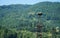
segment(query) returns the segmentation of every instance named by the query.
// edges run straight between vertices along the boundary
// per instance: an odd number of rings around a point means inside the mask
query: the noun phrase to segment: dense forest
[[[10,5],[6,5],[0,6],[0,38],[36,38],[36,27],[38,23],[39,20],[42,24],[44,28],[43,29],[43,38],[50,38],[54,36],[55,37],[56,35],[56,38],[60,38],[60,2],[39,2],[41,3],[37,3],[33,5],[29,5],[25,4],[27,5],[22,4],[18,4],[14,5],[15,4]],[[37,14],[41,12],[42,14],[42,15],[40,18]],[[54,30],[56,31],[51,31]],[[59,32],[56,32],[57,31]]]

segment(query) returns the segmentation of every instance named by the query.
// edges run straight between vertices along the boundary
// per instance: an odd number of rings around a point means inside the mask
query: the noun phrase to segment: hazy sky
[[[4,5],[15,4],[34,4],[39,2],[48,1],[56,2],[60,2],[60,0],[0,0],[0,5]]]

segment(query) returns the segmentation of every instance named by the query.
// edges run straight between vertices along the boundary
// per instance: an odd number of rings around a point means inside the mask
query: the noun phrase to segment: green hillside
[[[52,38],[56,37],[60,38],[60,2],[39,2],[41,3],[37,3],[33,5],[25,5],[21,4],[11,5],[6,5],[0,6],[0,38],[36,38],[37,34],[36,36],[36,30],[37,32],[36,27],[38,23],[39,20],[40,22],[43,26],[43,33],[42,31],[43,35],[42,34],[43,38],[51,38],[52,36]],[[39,13],[42,13],[42,16],[39,17],[37,14]],[[54,31],[53,32],[53,30],[54,30]],[[56,32],[57,31],[59,32]]]
[[[3,5],[5,6],[0,6],[0,25],[5,27],[10,28],[15,28],[26,27],[30,26],[28,27],[32,27],[36,26],[36,22],[38,22],[38,18],[37,14],[38,12],[42,12],[43,13],[42,17],[41,17],[43,21],[42,21],[45,26],[47,25],[50,26],[59,26],[60,24],[60,3],[58,2],[42,2],[32,5],[24,5],[20,4],[16,5],[9,5],[7,6]],[[32,24],[33,22],[34,24],[35,25]],[[7,27],[7,26],[8,26],[9,27]]]

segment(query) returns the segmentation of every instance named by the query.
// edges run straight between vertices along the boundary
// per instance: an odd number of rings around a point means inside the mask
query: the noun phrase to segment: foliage
[[[49,32],[51,32],[53,27],[56,28],[57,26],[60,27],[60,2],[41,2],[33,5],[24,5],[20,4],[16,5],[8,5],[0,6],[0,38],[37,38],[35,37],[36,35],[36,28],[35,28],[37,25],[39,20],[43,25],[44,27],[43,30],[43,34],[45,38],[49,38],[45,36],[49,36],[53,34]],[[40,12],[41,12],[44,14],[40,17],[36,14]],[[60,29],[60,28],[59,27],[59,29]],[[60,36],[60,35],[59,34],[59,36]]]

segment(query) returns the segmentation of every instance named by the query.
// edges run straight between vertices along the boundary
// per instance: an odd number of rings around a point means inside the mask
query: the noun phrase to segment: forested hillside
[[[6,32],[5,30],[8,29],[9,31],[7,33],[9,34],[10,31],[11,29],[12,31],[11,32],[13,33],[11,34],[16,34],[15,31],[19,34],[21,29],[22,30],[24,30],[23,34],[24,32],[28,31],[26,32],[31,33],[36,31],[36,29],[35,28],[38,23],[39,20],[43,25],[44,27],[45,32],[46,31],[51,31],[48,29],[54,28],[52,27],[56,28],[54,27],[60,27],[60,2],[41,2],[33,5],[25,5],[21,4],[13,5],[6,5],[0,6],[0,30],[1,28],[0,33],[1,34],[1,32],[1,31],[5,31],[4,32],[2,32],[3,33]],[[42,12],[43,15],[40,17],[38,17],[37,13],[40,13],[38,12]],[[3,34],[1,35],[0,35],[1,37],[1,38],[4,38],[2,36],[5,34]],[[15,30],[19,30],[18,32]],[[35,36],[33,35],[34,36],[30,38],[32,38]],[[40,20],[37,19],[41,18],[40,19]],[[46,29],[48,30],[45,30]],[[25,31],[25,30],[26,30],[27,31]],[[23,31],[21,31],[21,32],[22,32]],[[29,31],[30,31],[31,32],[29,32]],[[31,34],[30,35],[31,37]],[[16,35],[14,35],[14,36],[15,36]]]
[[[17,28],[19,27],[20,28],[21,27],[33,26],[31,23],[34,23],[37,22],[38,18],[37,14],[38,12],[42,12],[43,14],[41,18],[42,18],[42,20],[44,20],[44,22],[43,23],[45,23],[47,25],[48,24],[48,26],[50,25],[51,26],[53,25],[53,26],[59,26],[60,25],[60,3],[59,2],[41,2],[33,5],[22,5],[22,4],[20,5],[19,3],[18,5],[8,5],[8,6],[6,6],[4,5],[4,6],[0,6],[0,25],[5,27],[6,26],[7,27],[8,26],[8,29],[10,27],[10,28],[13,28],[16,27]],[[47,22],[49,22],[47,23]],[[48,23],[49,23],[49,24]],[[22,26],[23,25],[23,26]]]

